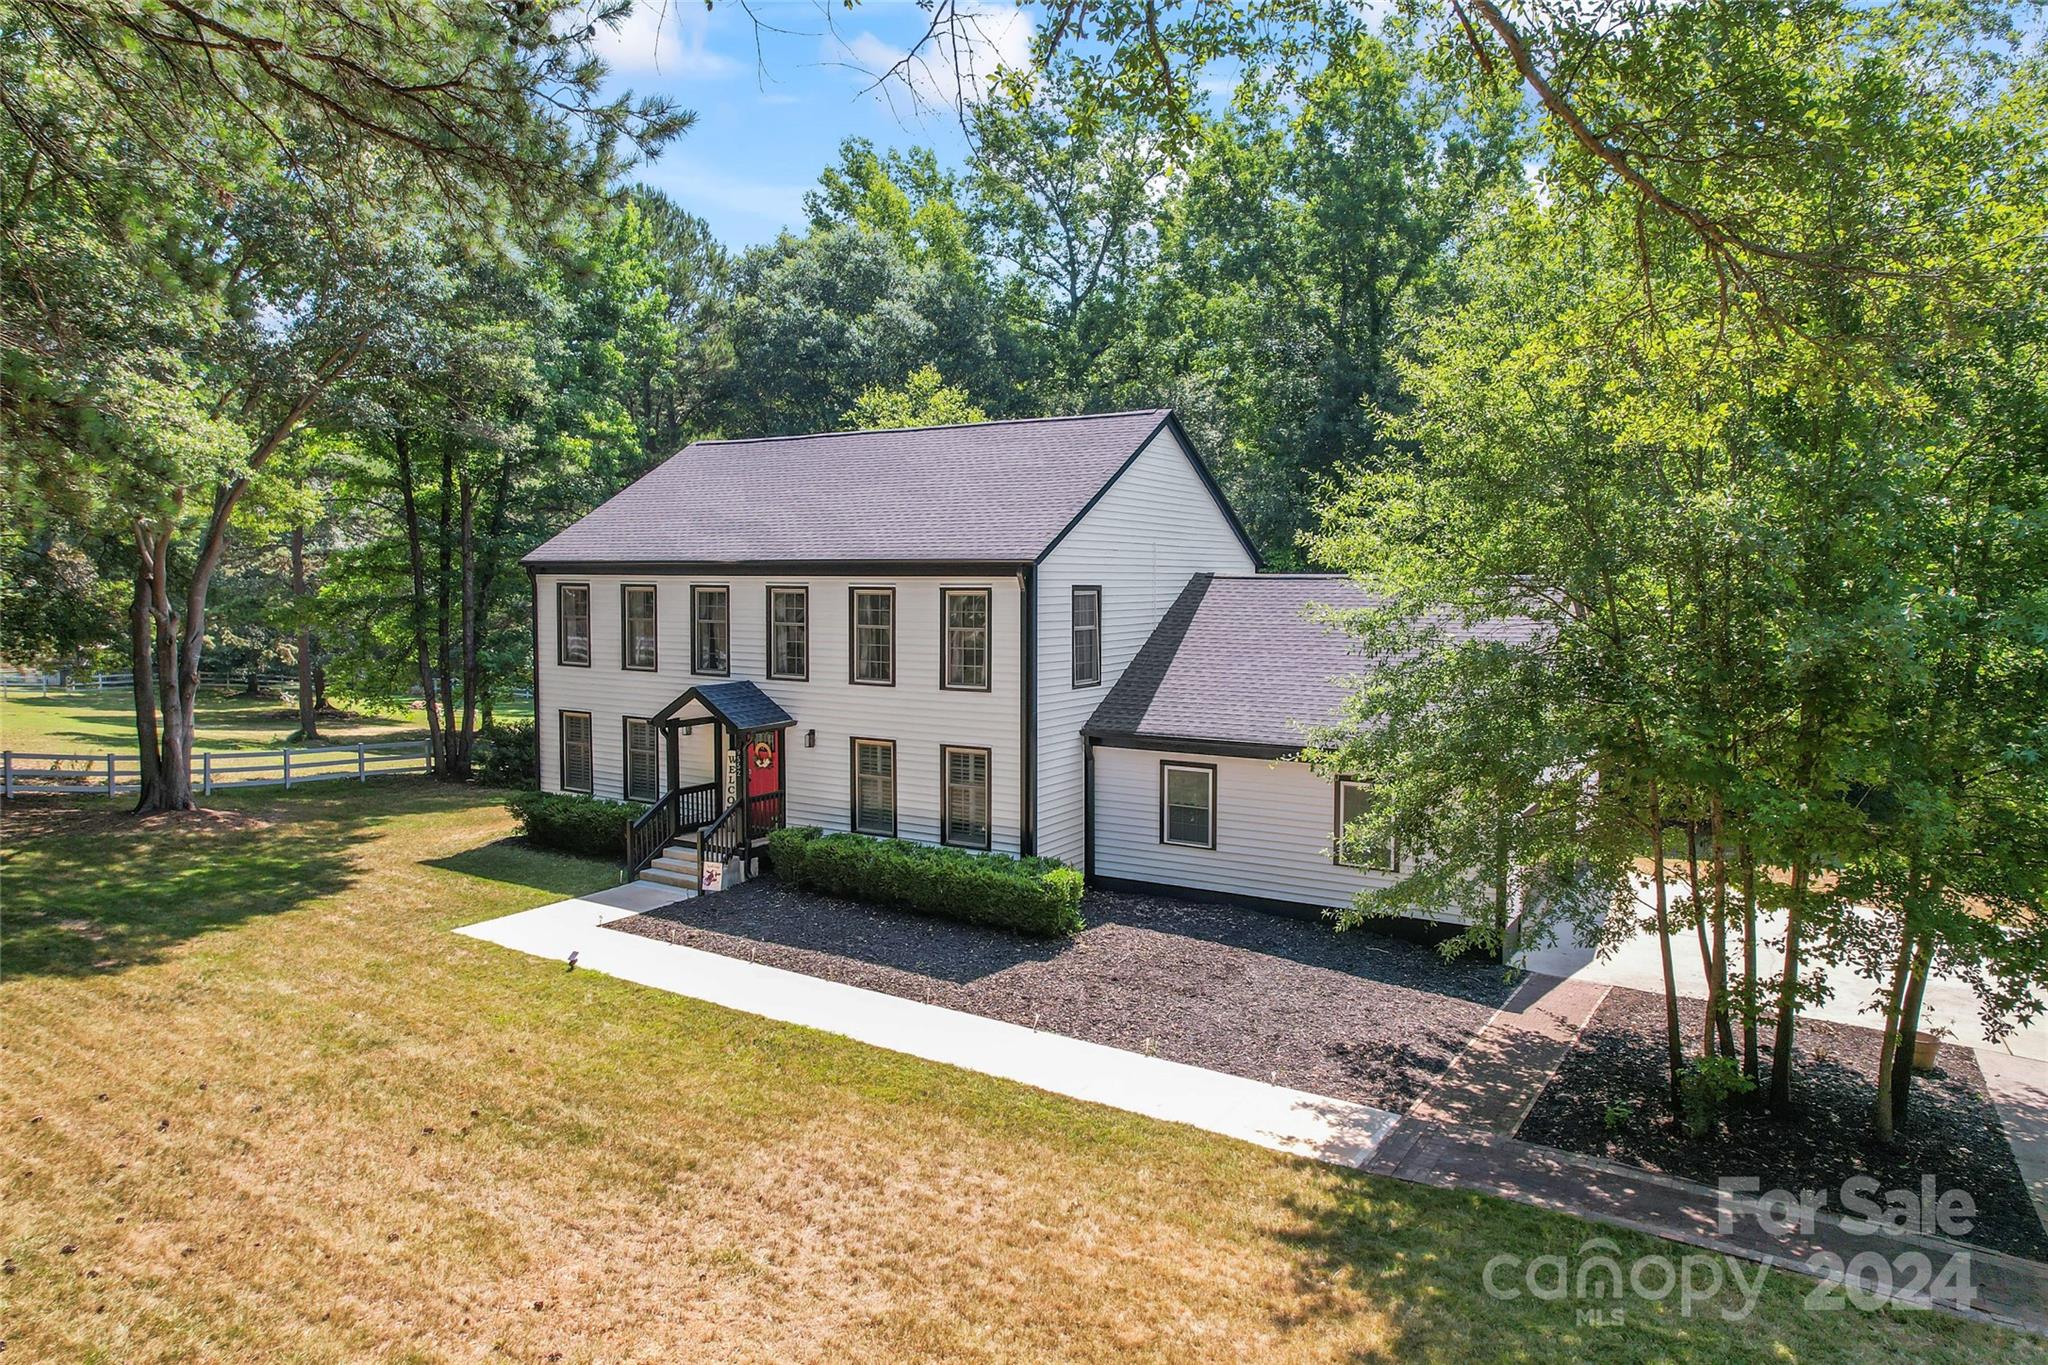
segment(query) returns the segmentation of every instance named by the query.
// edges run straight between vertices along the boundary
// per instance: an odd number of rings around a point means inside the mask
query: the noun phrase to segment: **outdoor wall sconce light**
[[[806,731],[805,740],[805,748],[814,748],[816,740],[816,733],[815,729],[810,729]]]

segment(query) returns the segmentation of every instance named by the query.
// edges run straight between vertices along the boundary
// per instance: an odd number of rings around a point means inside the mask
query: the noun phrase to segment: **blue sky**
[[[624,26],[599,36],[597,47],[610,66],[613,88],[668,95],[698,114],[697,124],[637,175],[707,221],[719,238],[734,249],[772,239],[781,227],[802,225],[802,197],[848,136],[865,136],[880,146],[933,146],[943,160],[957,165],[967,153],[953,101],[957,73],[944,54],[934,52],[915,72],[916,91],[896,80],[880,91],[868,88],[924,31],[929,16],[911,0],[864,0],[849,11],[833,0],[751,0],[761,29],[735,4],[721,3],[707,13],[700,0],[640,0]],[[988,0],[976,23],[983,38],[966,74],[969,87],[998,60],[1022,65],[1037,13],[1003,0]]]

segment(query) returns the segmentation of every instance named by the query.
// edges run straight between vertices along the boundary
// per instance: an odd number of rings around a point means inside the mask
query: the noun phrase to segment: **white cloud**
[[[872,87],[876,97],[892,102],[905,99],[913,109],[956,108],[963,102],[971,104],[983,99],[998,68],[1020,70],[1029,67],[1036,18],[1031,10],[996,0],[957,0],[931,33],[914,51],[890,43],[865,30],[850,39],[829,32],[824,39],[824,61],[850,69],[864,89]]]
[[[669,194],[685,207],[699,213],[710,207],[761,220],[771,229],[804,222],[803,198],[810,185],[776,183],[736,176],[685,157],[666,157],[648,168],[644,179]]]
[[[708,47],[709,12],[689,0],[639,0],[615,29],[599,24],[591,48],[615,73],[708,79],[728,76],[742,69],[740,63]]]

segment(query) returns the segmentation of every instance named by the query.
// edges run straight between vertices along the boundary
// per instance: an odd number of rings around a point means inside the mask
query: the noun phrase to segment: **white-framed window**
[[[806,588],[771,586],[768,590],[769,640],[768,676],[777,679],[804,680],[808,678],[808,592]]]
[[[1216,843],[1216,768],[1212,765],[1162,761],[1161,766],[1161,792],[1160,839],[1163,844],[1213,849]]]
[[[892,837],[896,834],[896,785],[895,744],[890,741],[855,738],[852,742],[852,829],[859,833]]]
[[[588,667],[591,661],[590,589],[588,583],[560,583],[557,590],[558,665]]]
[[[726,675],[729,671],[729,591],[725,586],[694,585],[691,590],[692,612],[692,670],[693,674]]]
[[[1353,835],[1354,827],[1369,814],[1372,796],[1370,784],[1341,778],[1336,785],[1336,828],[1334,838],[1334,858],[1339,865],[1375,871],[1393,872],[1398,870],[1398,849],[1391,839],[1383,844],[1363,844]]]
[[[942,590],[943,632],[944,641],[941,686],[948,689],[969,690],[990,690],[990,590],[985,588],[947,588]]]
[[[566,791],[589,793],[593,790],[593,765],[591,715],[587,712],[564,711],[559,714],[559,747],[561,786]]]
[[[990,791],[990,751],[984,748],[942,746],[942,843],[986,851],[991,845]]]
[[[659,766],[657,728],[647,720],[629,717],[624,719],[625,796],[630,800],[653,802],[659,795]]]
[[[852,654],[851,673],[853,683],[893,686],[895,657],[894,640],[894,588],[854,588],[850,589],[851,639]]]
[[[623,641],[622,666],[628,670],[651,671],[658,669],[658,640],[656,594],[655,585],[629,585],[622,586]]]
[[[1101,588],[1094,586],[1077,586],[1072,590],[1071,635],[1072,685],[1076,688],[1099,685],[1101,681]]]

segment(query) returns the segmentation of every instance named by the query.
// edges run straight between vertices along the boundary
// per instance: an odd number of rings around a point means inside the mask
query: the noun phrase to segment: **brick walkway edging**
[[[1822,1279],[1838,1279],[1806,1264],[1809,1256],[1832,1250],[1847,1264],[1859,1252],[1878,1251],[1888,1259],[1907,1243],[1933,1256],[1970,1255],[1977,1302],[1965,1305],[1864,1286],[1880,1296],[2048,1336],[2048,1265],[1930,1237],[1853,1233],[1822,1213],[1811,1238],[1777,1236],[1746,1216],[1729,1236],[1717,1231],[1720,1192],[1632,1167],[1526,1143],[1508,1136],[1286,1089],[664,942],[603,928],[604,922],[648,909],[648,887],[630,885],[459,928],[457,933],[559,962],[576,952],[582,967],[652,987],[1089,1101],[1194,1126],[1285,1152],[1412,1183],[1475,1191]]]
[[[1782,1234],[1766,1228],[1759,1215],[1769,1211],[1762,1202],[1605,1159],[1574,1154],[1496,1134],[1403,1116],[1360,1167],[1369,1173],[1440,1188],[1471,1190],[1846,1285],[1910,1306],[1934,1308],[2048,1337],[2048,1265],[1929,1234],[1851,1231],[1837,1214],[1817,1210],[1813,1233]],[[1938,1268],[1955,1255],[1967,1255],[1974,1298],[1967,1304],[1836,1274],[1810,1264],[1812,1258],[1831,1252],[1846,1268],[1861,1253],[1876,1252],[1888,1263],[1905,1251],[1921,1251]],[[1721,1232],[1719,1220],[1724,1201],[1734,1216],[1732,1230]]]

